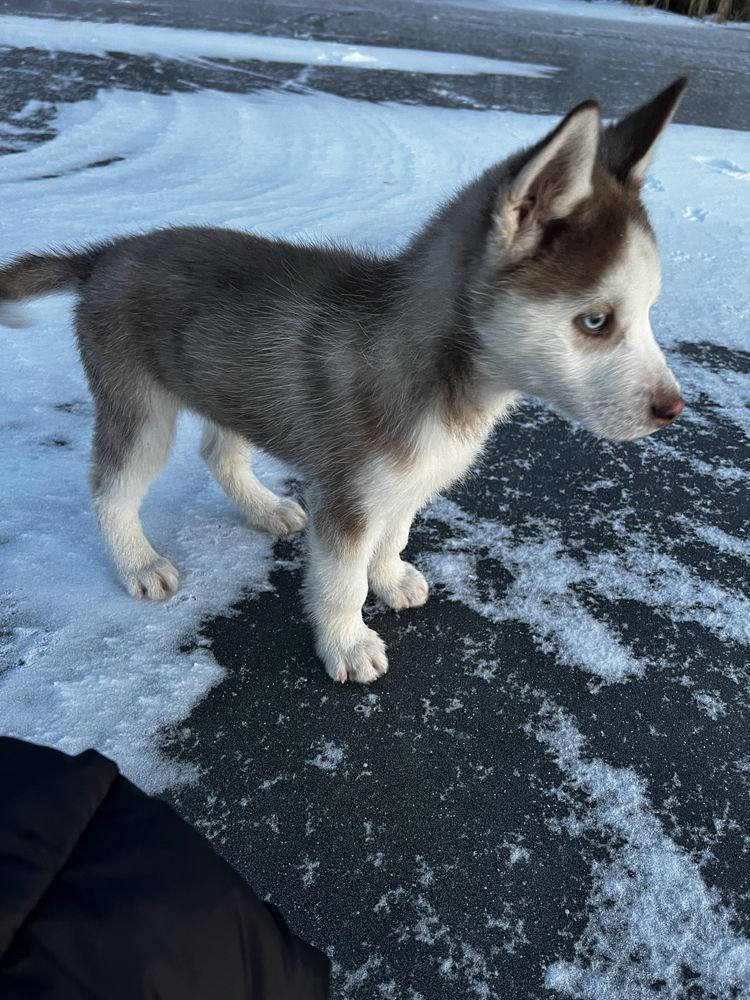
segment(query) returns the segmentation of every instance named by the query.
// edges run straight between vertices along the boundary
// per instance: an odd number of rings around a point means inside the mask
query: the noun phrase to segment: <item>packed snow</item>
[[[555,67],[454,53],[365,45],[351,45],[311,39],[253,35],[245,32],[196,31],[147,25],[88,22],[16,16],[0,17],[0,45],[100,55],[113,51],[170,59],[209,59],[250,60],[320,66],[345,66],[352,69],[389,70],[450,75],[495,74],[543,78],[555,73]]]

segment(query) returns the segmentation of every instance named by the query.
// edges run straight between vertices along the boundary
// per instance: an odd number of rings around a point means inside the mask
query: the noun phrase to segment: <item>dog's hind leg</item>
[[[115,397],[95,392],[97,408],[94,434],[91,479],[94,506],[105,542],[113,559],[117,573],[126,588],[134,597],[162,600],[172,595],[179,587],[179,576],[172,564],[154,550],[144,535],[139,515],[139,508],[152,481],[164,466],[170,452],[178,408],[177,401],[153,385],[141,384],[137,390]]]
[[[252,445],[245,437],[223,428],[212,422],[206,420],[201,445],[201,454],[218,482],[227,494],[243,512],[252,527],[263,529],[275,534],[284,535],[301,530],[307,522],[307,516],[300,506],[292,500],[279,497],[258,481],[250,467]]]

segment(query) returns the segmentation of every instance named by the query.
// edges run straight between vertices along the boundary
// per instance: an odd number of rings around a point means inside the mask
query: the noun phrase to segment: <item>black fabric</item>
[[[118,773],[116,765],[92,750],[74,758],[50,749],[0,737],[0,999],[5,1000],[246,1000],[322,1000],[328,996],[329,962],[325,956],[293,935],[276,908],[259,900],[230,866],[166,804],[146,795]]]

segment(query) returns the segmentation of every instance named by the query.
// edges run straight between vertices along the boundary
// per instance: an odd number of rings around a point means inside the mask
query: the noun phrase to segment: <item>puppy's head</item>
[[[649,314],[661,288],[660,261],[655,239],[639,191],[656,142],[673,115],[686,81],[680,79],[642,108],[602,132],[597,104],[588,101],[574,109],[547,138],[510,165],[510,174],[493,201],[477,320],[485,368],[506,388],[543,397],[601,437],[629,440],[650,433],[677,417],[684,407],[678,386],[653,335]]]

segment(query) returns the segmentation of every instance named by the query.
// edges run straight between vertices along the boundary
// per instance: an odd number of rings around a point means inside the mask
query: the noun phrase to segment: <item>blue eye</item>
[[[609,327],[611,322],[611,315],[604,313],[593,313],[580,315],[576,320],[580,329],[585,333],[591,335],[596,335],[604,333]]]

